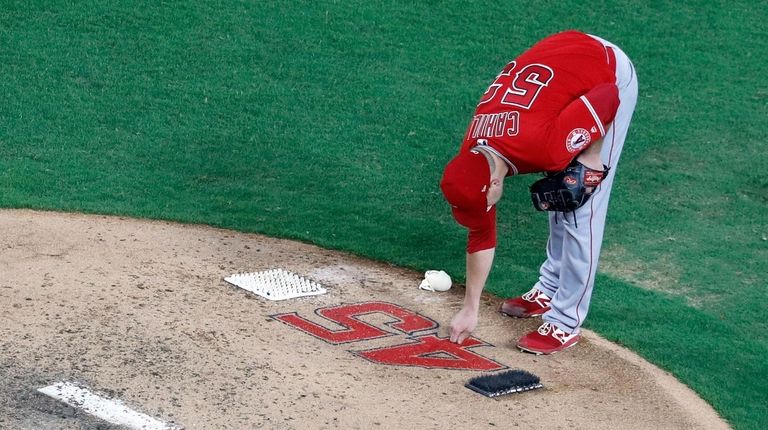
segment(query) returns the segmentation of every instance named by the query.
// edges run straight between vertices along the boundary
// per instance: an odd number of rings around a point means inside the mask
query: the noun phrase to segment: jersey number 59
[[[548,84],[554,76],[553,70],[547,66],[542,64],[530,64],[523,67],[513,75],[516,65],[516,61],[511,61],[501,72],[483,95],[479,103],[482,104],[490,102],[500,93],[499,104],[515,106],[525,109],[530,109],[542,88],[548,85]]]

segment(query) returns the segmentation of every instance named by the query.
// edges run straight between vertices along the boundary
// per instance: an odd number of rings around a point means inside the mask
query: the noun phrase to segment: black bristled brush
[[[527,391],[543,387],[538,376],[523,370],[516,369],[487,375],[479,376],[471,379],[464,385],[470,389],[491,398],[509,394]]]

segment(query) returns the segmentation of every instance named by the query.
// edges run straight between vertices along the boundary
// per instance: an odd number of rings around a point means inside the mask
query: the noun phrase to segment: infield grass
[[[0,206],[115,214],[201,223],[301,240],[421,270],[441,267],[461,281],[464,268],[464,233],[453,221],[437,187],[442,168],[456,150],[479,97],[504,64],[543,36],[574,27],[618,43],[636,63],[640,85],[638,106],[618,171],[588,327],[634,350],[690,385],[737,429],[768,429],[768,322],[768,223],[767,89],[765,78],[768,8],[764,2],[735,1],[567,2],[374,2],[366,1],[220,2],[4,1],[0,13]],[[508,297],[529,290],[544,257],[546,218],[530,208],[526,190],[534,176],[509,179],[499,211],[499,247],[489,289]]]

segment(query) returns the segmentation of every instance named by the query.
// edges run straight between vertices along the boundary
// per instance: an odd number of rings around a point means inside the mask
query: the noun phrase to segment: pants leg
[[[564,229],[560,222],[562,222],[562,215],[554,212],[549,212],[549,236],[546,249],[547,254],[547,258],[540,268],[540,273],[539,280],[534,287],[551,298],[558,290],[563,249]]]
[[[539,282],[535,286],[551,297],[551,310],[543,315],[544,321],[549,322],[568,333],[578,332],[586,317],[589,308],[602,242],[605,222],[612,185],[617,171],[617,166],[635,107],[637,98],[637,78],[632,64],[622,51],[608,42],[602,41],[615,49],[617,65],[617,85],[619,89],[620,105],[613,123],[606,132],[601,154],[602,162],[610,167],[610,172],[586,204],[571,214],[550,214],[550,235],[547,247],[547,260],[541,265]]]

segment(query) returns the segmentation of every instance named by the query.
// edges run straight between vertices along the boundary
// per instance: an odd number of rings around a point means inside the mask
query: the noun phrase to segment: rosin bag
[[[430,271],[425,272],[424,280],[420,284],[419,288],[424,290],[441,292],[449,290],[452,285],[451,277],[444,271],[428,270]]]

